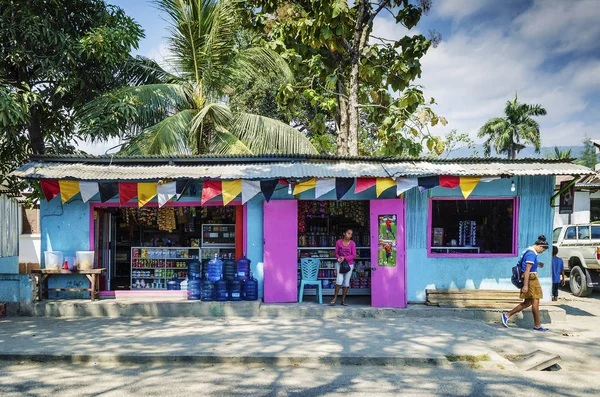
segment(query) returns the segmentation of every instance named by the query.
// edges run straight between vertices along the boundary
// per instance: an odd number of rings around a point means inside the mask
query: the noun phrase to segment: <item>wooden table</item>
[[[104,267],[99,269],[80,270],[74,271],[69,270],[43,269],[35,269],[31,270],[31,274],[35,276],[38,295],[38,300],[42,302],[43,296],[43,291],[89,291],[93,302],[99,295],[99,276],[107,270]],[[55,276],[58,275],[84,275],[87,277],[91,284],[90,288],[44,288],[44,283],[49,276]]]

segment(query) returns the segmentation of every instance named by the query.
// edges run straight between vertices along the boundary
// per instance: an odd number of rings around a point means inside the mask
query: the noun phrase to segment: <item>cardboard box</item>
[[[19,266],[19,274],[30,274],[32,269],[40,269],[40,264],[38,263],[20,263]]]

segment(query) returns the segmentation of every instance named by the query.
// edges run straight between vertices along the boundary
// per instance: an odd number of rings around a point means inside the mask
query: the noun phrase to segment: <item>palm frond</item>
[[[211,154],[229,155],[248,154],[252,154],[252,151],[241,141],[235,136],[228,131],[217,127],[213,133],[213,139],[211,140],[209,149]]]
[[[246,113],[240,113],[235,115],[235,119],[233,124],[229,131],[248,146],[251,151],[256,154],[270,153],[317,154],[316,150],[307,137],[299,131],[284,123],[267,117]]]
[[[130,84],[135,86],[151,84],[159,84],[163,83],[170,84],[174,84],[185,83],[185,80],[165,70],[154,60],[142,56],[138,56],[126,65],[126,71]]]
[[[228,106],[216,103],[209,103],[202,108],[195,116],[190,128],[188,141],[190,146],[197,154],[202,154],[209,150],[215,130],[219,128],[226,129],[230,126],[233,120],[233,116]]]
[[[287,62],[278,54],[270,49],[262,48],[250,48],[240,52],[233,61],[230,71],[232,83],[246,83],[250,81],[264,81],[266,84],[271,82],[273,73],[285,82],[290,83],[294,83],[294,76]]]

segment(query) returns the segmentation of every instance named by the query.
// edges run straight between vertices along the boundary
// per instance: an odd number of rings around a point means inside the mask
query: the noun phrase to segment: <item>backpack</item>
[[[517,265],[512,268],[512,272],[511,281],[513,285],[519,289],[523,289],[524,281],[522,277],[522,272],[521,267],[524,255],[529,249],[523,252],[517,264]]]

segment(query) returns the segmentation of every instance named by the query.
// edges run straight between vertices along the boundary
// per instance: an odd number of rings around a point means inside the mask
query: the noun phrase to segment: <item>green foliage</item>
[[[30,0],[26,2],[3,1],[0,10],[0,104],[0,128],[3,132],[0,138],[0,183],[11,170],[25,162],[30,154],[74,152],[73,139],[84,137],[77,130],[78,121],[74,112],[74,108],[104,92],[126,84],[128,80],[125,66],[130,62],[130,50],[137,47],[139,39],[144,36],[142,29],[120,9],[106,4],[100,0]]]
[[[598,162],[598,156],[596,153],[596,148],[590,138],[585,138],[583,144],[584,142],[584,149],[582,152],[581,157],[577,160],[577,164],[583,165],[594,170],[596,165]]]
[[[287,60],[298,80],[282,86],[276,99],[294,116],[306,111],[307,102],[318,112],[312,118],[318,121],[309,128],[329,132],[327,125],[333,126],[338,139],[338,154],[356,151],[351,140],[348,147],[344,142],[356,130],[362,129],[361,136],[379,140],[382,153],[419,155],[425,146],[440,152],[444,149],[441,140],[431,135],[426,127],[445,121],[434,114],[431,107],[436,101],[424,99],[421,87],[411,85],[421,74],[421,59],[433,43],[422,35],[407,36],[395,41],[372,36],[373,22],[380,12],[392,13],[397,22],[410,29],[418,23],[424,10],[428,10],[431,2],[421,1],[419,6],[407,0],[382,0],[375,2],[357,1],[351,6],[344,0],[299,0],[295,1],[255,0],[246,3],[247,27],[264,36],[264,44]],[[358,118],[349,117],[353,114],[352,98],[355,93],[358,100],[354,107],[359,111]],[[419,112],[427,113],[427,125],[417,118]],[[353,73],[358,70],[357,78],[353,80]],[[372,130],[374,126],[383,126],[376,131]]]
[[[469,135],[464,133],[460,133],[456,130],[452,130],[452,131],[446,134],[444,138],[445,145],[445,149],[443,154],[445,158],[448,158],[453,151],[463,149],[469,149],[473,151],[469,157],[478,157],[479,155],[476,149],[476,143],[471,139]]]
[[[262,106],[245,102],[260,96],[256,88],[268,88],[274,75],[281,83],[293,81],[293,75],[285,60],[271,49],[254,46],[253,36],[240,31],[240,17],[235,0],[160,0],[155,3],[167,16],[171,25],[171,34],[168,40],[171,54],[170,63],[176,70],[171,74],[153,61],[145,59],[135,66],[136,81],[139,85],[115,90],[87,104],[81,110],[80,114],[85,121],[86,134],[93,135],[100,130],[111,135],[124,137],[129,140],[122,152],[130,154],[168,154],[191,153],[196,154],[213,153],[217,154],[260,153],[316,153],[315,149],[306,136],[289,125],[277,120],[244,112],[249,107],[260,111]],[[249,89],[245,99],[236,100],[233,109],[226,104],[227,98],[243,88]]]
[[[489,156],[493,147],[496,152],[502,154],[506,154],[509,159],[515,159],[518,153],[529,144],[534,146],[536,153],[540,153],[540,135],[539,124],[531,117],[547,115],[546,110],[540,105],[531,105],[519,103],[517,93],[513,101],[507,101],[505,109],[505,117],[491,119],[482,126],[478,133],[478,138],[488,137],[484,144],[484,155]]]
[[[556,146],[554,148],[554,153],[547,155],[548,158],[553,159],[572,159],[572,153],[571,149],[567,149],[562,151]]]

